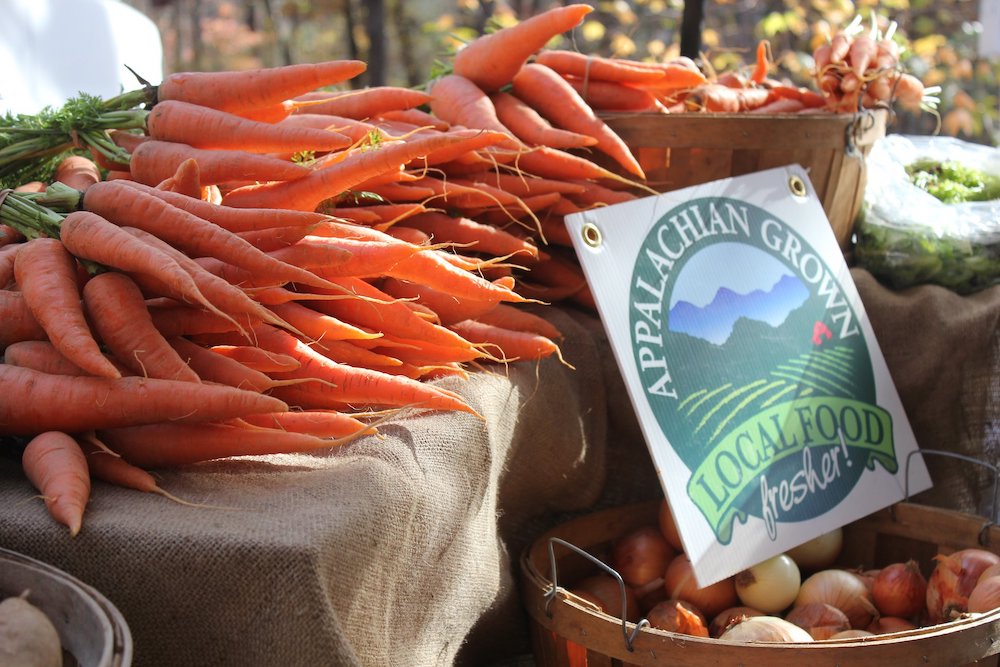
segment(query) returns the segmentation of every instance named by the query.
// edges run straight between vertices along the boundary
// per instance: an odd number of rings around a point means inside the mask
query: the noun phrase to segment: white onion
[[[756,616],[747,618],[733,625],[722,634],[720,639],[741,642],[778,642],[782,643],[795,642],[810,642],[814,641],[811,635],[805,630],[776,616]]]
[[[767,614],[777,613],[785,609],[797,598],[801,581],[801,576],[795,561],[785,554],[779,554],[734,575],[734,581],[737,595],[743,604],[758,609]]]

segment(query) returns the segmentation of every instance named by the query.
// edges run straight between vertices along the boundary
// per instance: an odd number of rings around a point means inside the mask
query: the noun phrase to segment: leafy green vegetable
[[[958,161],[924,158],[907,165],[905,169],[913,184],[931,194],[944,203],[954,203],[1000,199],[1000,178],[977,169],[962,165]]]

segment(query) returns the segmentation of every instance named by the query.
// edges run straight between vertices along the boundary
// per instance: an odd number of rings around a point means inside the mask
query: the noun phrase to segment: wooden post
[[[685,0],[680,33],[680,49],[681,55],[694,59],[698,57],[701,46],[701,36],[704,13],[704,0]]]

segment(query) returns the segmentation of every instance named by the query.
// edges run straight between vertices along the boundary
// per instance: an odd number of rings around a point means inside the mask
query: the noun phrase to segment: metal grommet
[[[592,223],[585,223],[581,228],[581,234],[584,241],[587,245],[593,248],[597,248],[601,246],[603,242],[603,237],[599,228]]]
[[[796,175],[794,175],[789,178],[788,185],[790,190],[794,196],[801,197],[805,197],[807,193],[807,188],[803,179]]]

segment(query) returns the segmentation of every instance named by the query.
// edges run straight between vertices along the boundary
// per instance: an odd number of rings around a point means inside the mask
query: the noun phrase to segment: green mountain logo
[[[723,545],[731,540],[735,521],[759,516],[774,540],[782,523],[806,520],[827,512],[847,496],[865,471],[879,464],[891,472],[898,470],[890,413],[876,405],[876,388],[868,348],[857,317],[840,284],[850,276],[826,265],[792,226],[763,209],[736,199],[714,197],[691,200],[664,214],[648,232],[632,270],[629,313],[633,358],[648,402],[666,438],[689,470],[687,492]]]

